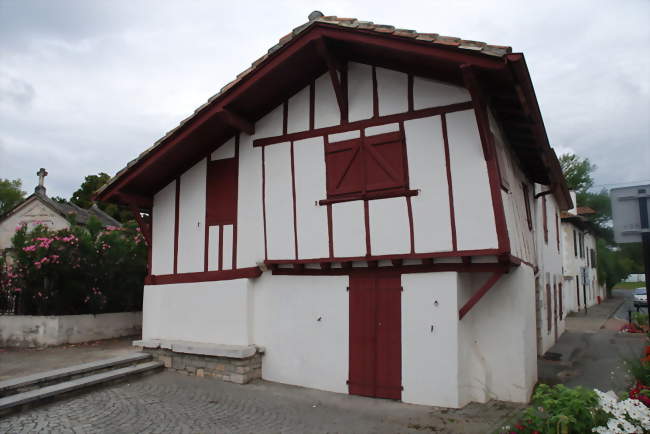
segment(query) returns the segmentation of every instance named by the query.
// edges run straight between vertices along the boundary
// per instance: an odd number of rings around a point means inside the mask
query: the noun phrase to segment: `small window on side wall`
[[[237,209],[237,166],[235,157],[213,161],[209,161],[207,169],[206,202],[206,223],[208,226],[228,224],[232,224],[235,222]]]
[[[533,224],[530,203],[529,188],[527,187],[529,186],[524,183],[522,183],[522,187],[523,191],[525,206],[527,222],[529,230],[533,231]]]
[[[327,143],[326,150],[327,196],[328,201],[360,199],[370,199],[387,195],[395,195],[406,194],[408,187],[407,163],[404,137],[401,131],[389,133],[332,143]]]

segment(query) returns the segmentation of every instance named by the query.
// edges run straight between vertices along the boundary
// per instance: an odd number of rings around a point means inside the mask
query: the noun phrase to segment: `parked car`
[[[648,307],[647,295],[646,290],[645,288],[638,288],[634,290],[633,298],[634,300],[634,306],[637,307]]]

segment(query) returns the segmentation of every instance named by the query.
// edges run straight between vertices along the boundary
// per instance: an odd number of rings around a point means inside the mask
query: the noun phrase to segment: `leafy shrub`
[[[632,321],[639,329],[643,326],[648,326],[648,314],[647,314],[640,312],[633,312],[632,315]]]
[[[12,295],[18,295],[16,313],[43,315],[54,315],[141,310],[143,282],[146,272],[146,247],[143,237],[134,223],[120,227],[103,227],[96,219],[91,219],[85,227],[73,226],[69,229],[52,231],[43,226],[38,226],[29,232],[25,226],[18,227],[12,241],[15,252],[12,263],[0,264],[0,300],[5,298],[5,305]]]
[[[534,393],[531,406],[524,412],[522,420],[511,432],[524,433],[542,433],[547,434],[582,433],[591,432],[592,428],[606,424],[609,416],[599,407],[599,397],[594,391],[580,387],[568,388],[563,385],[549,386],[545,384],[540,384]]]
[[[642,385],[650,385],[650,363],[645,358],[640,360],[636,358],[623,360],[630,374],[636,381],[638,383]]]

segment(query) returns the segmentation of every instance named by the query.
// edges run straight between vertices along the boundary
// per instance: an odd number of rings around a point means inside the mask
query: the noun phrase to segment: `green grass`
[[[620,282],[614,286],[613,289],[635,289],[640,287],[644,287],[645,283],[643,282]]]

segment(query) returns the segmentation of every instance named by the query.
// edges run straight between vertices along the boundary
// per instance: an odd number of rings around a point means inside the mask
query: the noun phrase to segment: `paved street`
[[[459,411],[406,404],[387,400],[366,398],[325,392],[261,381],[243,386],[210,379],[185,376],[171,372],[164,372],[138,379],[130,383],[107,387],[40,407],[0,420],[0,433],[48,432],[52,433],[308,433],[489,433],[494,431],[520,407],[495,401],[484,405],[472,404]]]
[[[625,322],[615,317],[629,301],[625,293],[615,292],[613,298],[605,300],[602,304],[591,307],[586,315],[582,313],[572,313],[567,318],[567,330],[549,351],[561,354],[561,361],[539,360],[538,366],[540,381],[550,384],[564,383],[568,386],[582,386],[606,391],[611,390],[618,392],[626,390],[632,381],[624,364],[624,360],[640,357],[647,340],[644,334],[625,334],[618,331]]]
[[[619,297],[624,299],[625,301],[614,314],[614,317],[621,320],[628,321],[629,311],[636,312],[636,309],[633,304],[633,294],[634,290],[628,289],[617,289],[612,291],[614,297]],[[647,308],[642,308],[641,311],[647,314]],[[644,283],[639,283],[639,287],[643,287]]]

